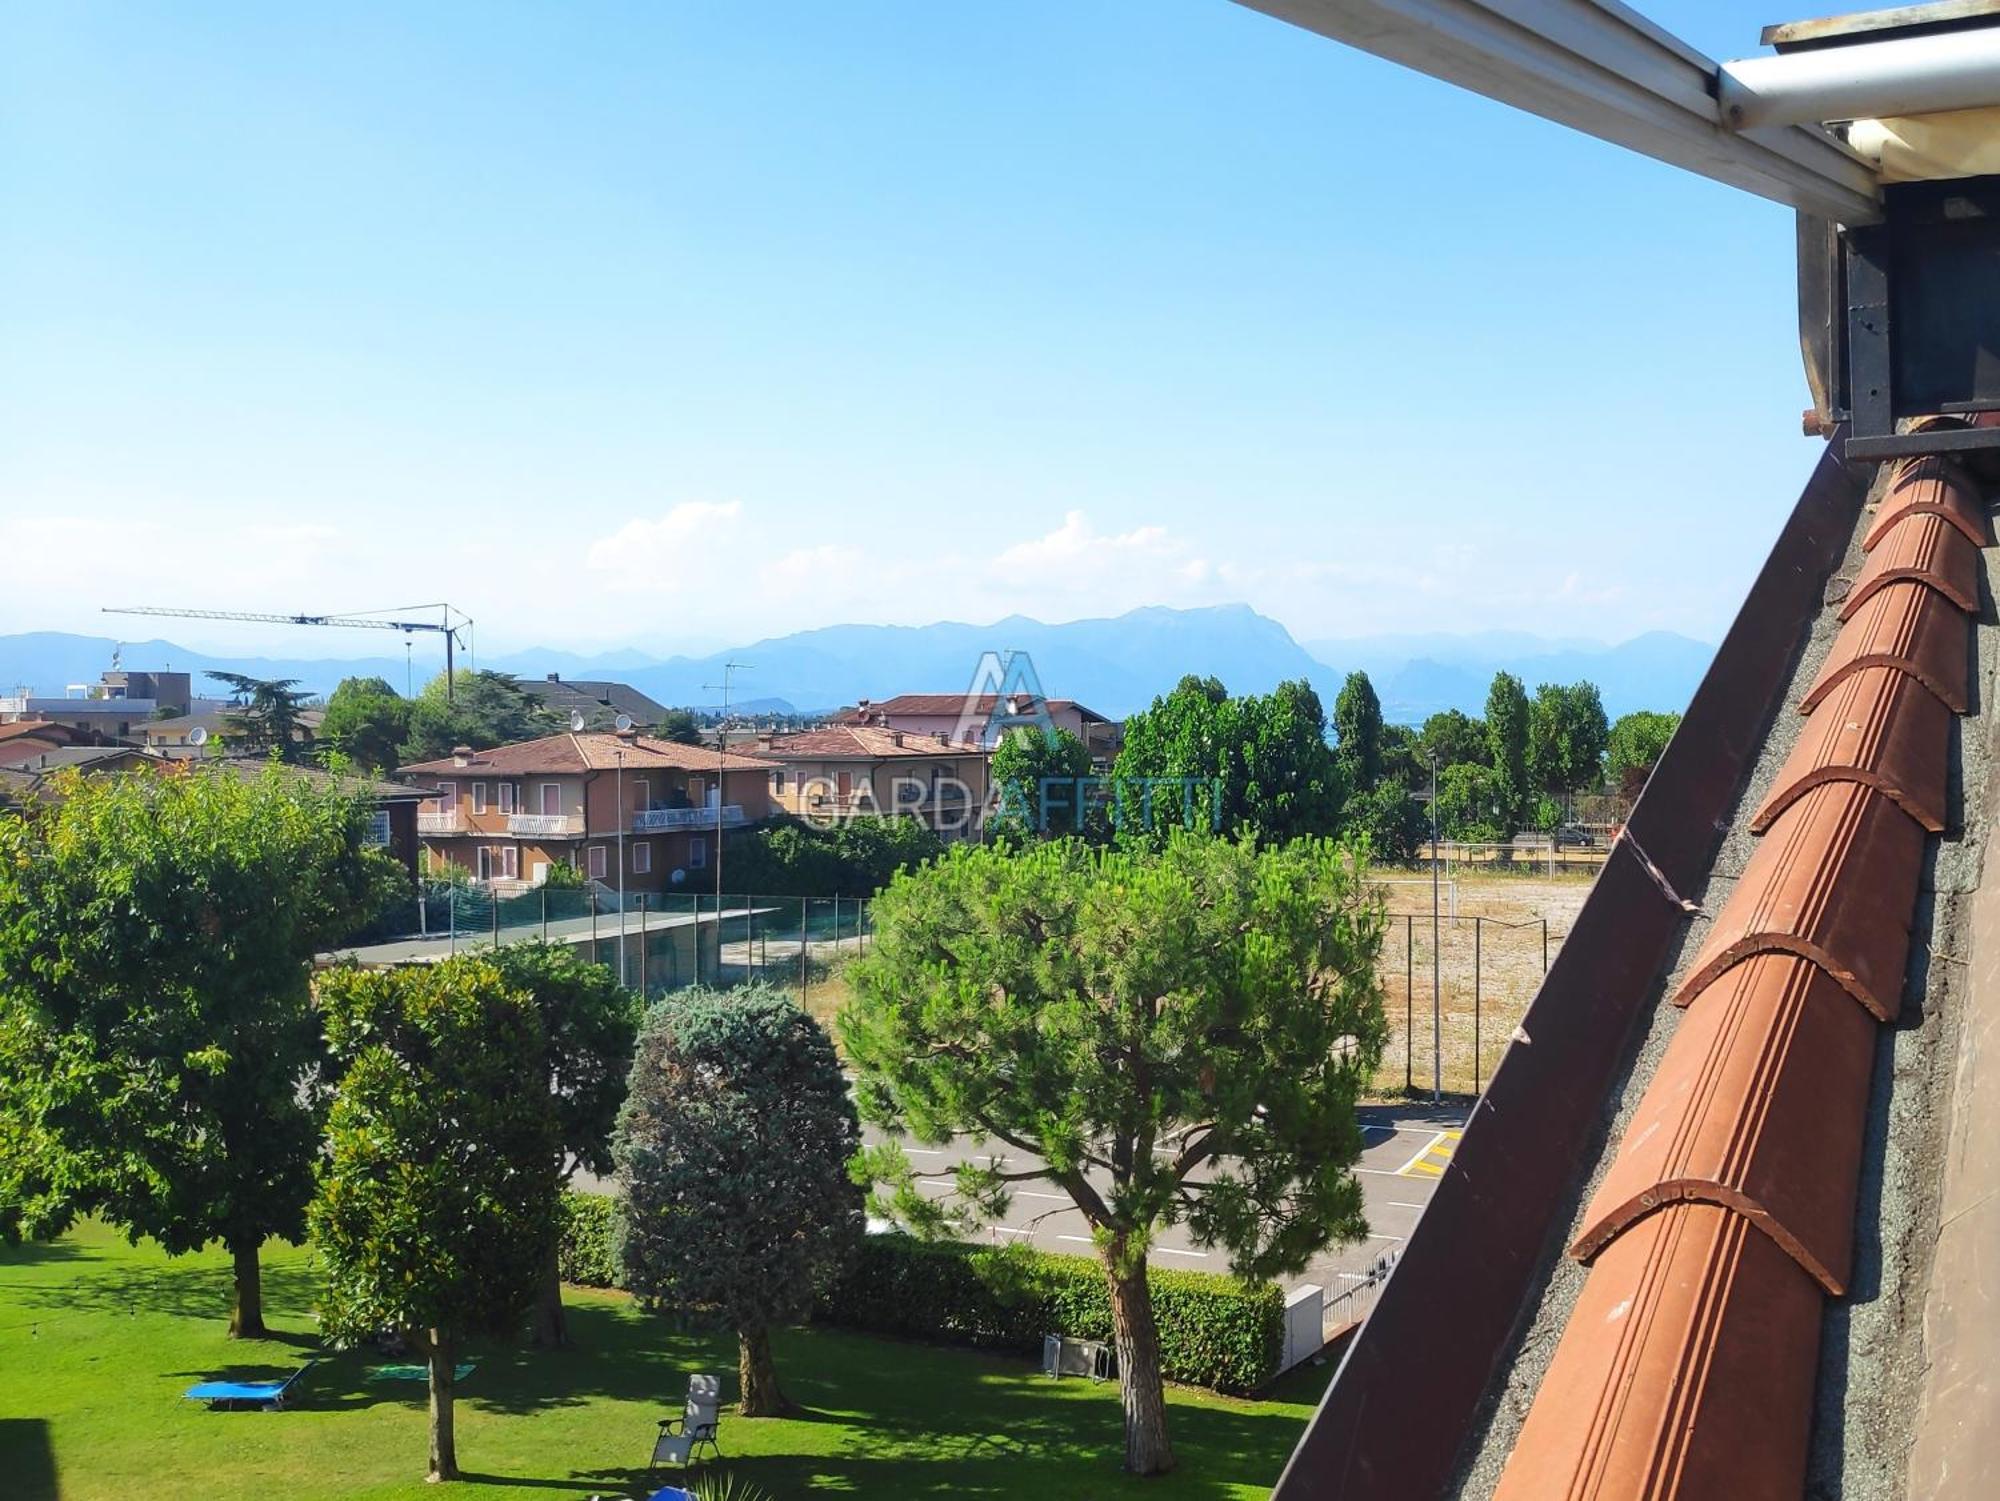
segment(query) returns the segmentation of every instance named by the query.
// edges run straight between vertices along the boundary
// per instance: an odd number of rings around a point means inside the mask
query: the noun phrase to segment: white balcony
[[[512,835],[539,837],[580,837],[584,831],[583,816],[574,814],[550,814],[516,813],[508,816],[507,831]]]
[[[441,812],[426,812],[420,810],[417,816],[419,835],[442,835],[462,832],[465,826],[457,811]]]
[[[634,812],[630,831],[637,833],[711,829],[717,825],[719,815],[722,828],[743,826],[747,821],[740,805],[724,805],[718,810],[715,806],[680,808],[654,808]]]

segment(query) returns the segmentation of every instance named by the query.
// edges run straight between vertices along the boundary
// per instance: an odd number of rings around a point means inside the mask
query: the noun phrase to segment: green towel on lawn
[[[422,1364],[392,1364],[370,1368],[366,1379],[372,1382],[383,1381],[428,1381],[428,1367]],[[464,1380],[475,1368],[475,1362],[466,1362],[456,1365],[454,1372],[454,1380]]]

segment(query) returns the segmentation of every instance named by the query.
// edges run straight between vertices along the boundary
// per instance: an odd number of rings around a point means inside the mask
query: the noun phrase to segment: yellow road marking
[[[1462,1137],[1462,1130],[1439,1131],[1425,1146],[1397,1171],[1398,1175],[1440,1178],[1450,1162],[1457,1143]]]

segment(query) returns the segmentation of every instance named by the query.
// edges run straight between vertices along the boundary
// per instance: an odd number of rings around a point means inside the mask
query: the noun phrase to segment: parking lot
[[[1424,1106],[1400,1104],[1363,1107],[1360,1112],[1365,1147],[1355,1169],[1361,1185],[1370,1232],[1366,1240],[1327,1250],[1286,1287],[1319,1284],[1330,1298],[1365,1279],[1371,1267],[1396,1255],[1414,1229],[1454,1147],[1463,1116],[1456,1110],[1434,1111]],[[1023,1240],[1049,1251],[1085,1254],[1092,1248],[1088,1224],[1069,1198],[1051,1183],[1031,1181],[1014,1186],[1012,1206],[1005,1222],[987,1225],[982,1233],[994,1241]],[[939,1148],[904,1144],[925,1193],[942,1198],[953,1191],[952,1171],[960,1162],[997,1157],[1004,1172],[1021,1172],[1034,1162],[1002,1144],[968,1139]],[[1220,1272],[1229,1270],[1226,1251],[1195,1246],[1184,1225],[1165,1228],[1149,1254],[1154,1264]]]

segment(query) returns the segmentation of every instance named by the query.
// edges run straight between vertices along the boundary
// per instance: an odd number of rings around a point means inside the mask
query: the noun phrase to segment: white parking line
[[[1153,1247],[1150,1254],[1167,1254],[1204,1259],[1208,1259],[1210,1253],[1198,1250],[1189,1250],[1167,1247]]]
[[[1426,1204],[1407,1201],[1387,1201],[1390,1206],[1421,1210],[1427,1207]]]
[[[1377,1233],[1369,1235],[1369,1239],[1389,1241],[1392,1242],[1403,1242],[1406,1237]]]

